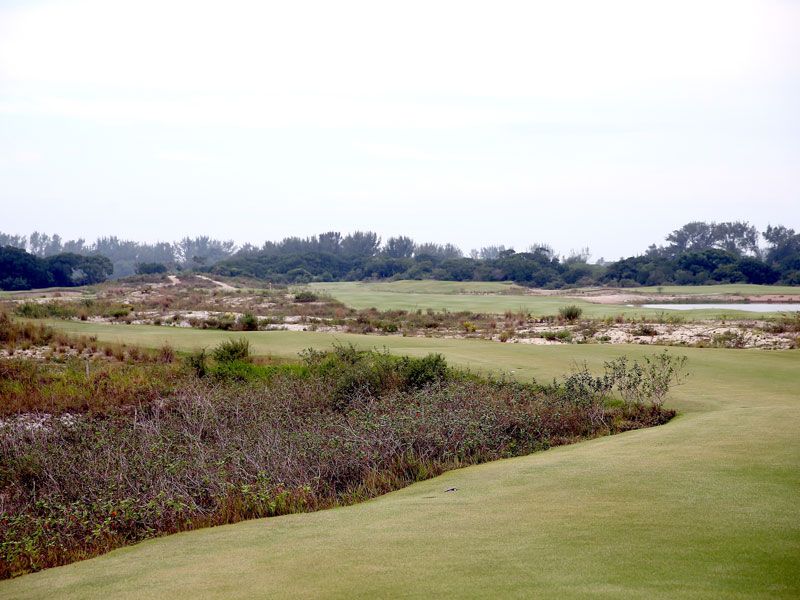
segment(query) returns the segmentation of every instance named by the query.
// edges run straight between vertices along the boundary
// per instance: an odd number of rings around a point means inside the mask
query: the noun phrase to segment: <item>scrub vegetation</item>
[[[666,353],[630,362],[623,357],[608,362],[598,377],[584,366],[550,382],[522,382],[481,376],[450,367],[439,353],[413,358],[339,345],[328,351],[305,350],[298,362],[252,358],[246,338],[226,340],[210,351],[178,356],[170,347],[150,350],[130,346],[112,348],[108,356],[98,347],[89,358],[78,340],[67,340],[47,327],[19,324],[3,317],[3,339],[68,342],[80,354],[59,358],[6,358],[1,361],[3,413],[0,429],[0,575],[8,577],[85,558],[156,535],[253,518],[308,511],[357,502],[461,466],[524,454],[585,439],[664,423],[675,414],[662,406],[669,387],[684,380],[684,359]]]
[[[731,334],[729,347],[796,348],[800,325],[796,313],[743,313],[732,303],[731,309],[713,308],[681,312],[625,306],[622,302],[652,298],[654,294],[632,297],[623,290],[584,290],[571,292],[525,293],[525,289],[509,284],[466,284],[447,282],[327,283],[301,288],[282,286],[256,287],[253,282],[235,281],[240,287],[182,274],[180,279],[159,276],[133,278],[98,286],[82,292],[12,293],[0,302],[11,314],[28,319],[53,319],[125,325],[157,325],[161,327],[207,329],[236,332],[287,330],[369,334],[383,336],[476,338],[513,343],[638,343],[686,346],[721,346]],[[726,295],[716,300],[760,298],[765,289],[726,288]],[[679,291],[655,296],[666,303],[680,296]],[[790,300],[793,296],[777,290],[769,297]]]
[[[455,573],[468,573],[472,587],[505,596],[535,595],[583,598],[600,594],[644,598],[699,597],[795,598],[799,592],[800,509],[797,502],[800,359],[798,352],[686,348],[691,376],[669,396],[668,405],[681,413],[664,427],[648,428],[449,472],[371,501],[331,510],[250,521],[162,537],[85,561],[0,582],[0,596],[15,598],[139,598],[146,594],[188,599],[271,596],[445,597],[465,588]],[[652,356],[653,348],[638,346],[583,345],[542,347],[459,339],[387,337],[381,340],[392,352],[420,357],[440,352],[450,365],[507,373],[521,381],[550,381],[585,361],[594,375],[603,373],[603,364],[626,354],[631,360]],[[234,334],[249,339],[252,352],[290,358],[308,345],[327,349],[336,338],[369,348],[374,337],[280,331]],[[220,343],[232,334],[220,331],[98,325],[101,340],[139,340],[157,349],[169,332],[178,351]]]

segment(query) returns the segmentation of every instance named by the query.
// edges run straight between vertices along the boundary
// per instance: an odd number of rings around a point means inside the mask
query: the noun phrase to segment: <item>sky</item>
[[[688,221],[748,220],[761,228],[780,223],[800,230],[800,1],[537,1],[271,2],[154,0],[0,0],[0,232],[56,231],[65,238],[115,236],[153,242],[203,234],[250,243],[329,231],[374,230],[385,238],[405,233],[419,241],[453,242],[465,251],[494,243],[522,249],[534,243],[548,243],[561,253],[588,246],[594,259],[634,255]]]

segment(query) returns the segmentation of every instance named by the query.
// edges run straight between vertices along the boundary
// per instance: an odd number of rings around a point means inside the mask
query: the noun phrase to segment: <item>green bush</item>
[[[250,381],[264,377],[265,373],[263,369],[258,366],[243,360],[224,360],[213,366],[210,372],[215,378],[230,381]]]
[[[360,395],[372,395],[384,393],[392,390],[409,391],[421,388],[434,383],[445,381],[448,377],[449,370],[445,359],[439,354],[430,354],[422,358],[402,357],[393,356],[387,352],[361,351],[350,345],[336,345],[332,351],[322,352],[309,349],[300,354],[309,369],[309,373],[332,379],[338,408],[347,406],[351,400]]]
[[[201,349],[189,355],[185,359],[185,363],[194,373],[197,377],[202,378],[207,374],[207,358],[205,349]]]
[[[77,311],[75,306],[53,302],[39,303],[26,301],[16,307],[15,312],[17,315],[25,318],[59,318],[68,319],[77,315]]]
[[[112,308],[109,312],[109,316],[116,318],[123,318],[129,315],[133,307],[123,305],[121,306],[117,306]]]
[[[212,355],[215,360],[219,362],[244,361],[250,357],[250,345],[248,340],[244,338],[230,339],[222,342],[212,350]]]
[[[576,305],[567,305],[559,309],[559,313],[560,317],[568,321],[573,321],[578,319],[582,314],[582,308]]]
[[[310,291],[299,291],[294,296],[294,301],[298,303],[306,303],[315,302],[318,300],[318,296]]]
[[[445,358],[440,354],[429,354],[422,358],[403,357],[401,360],[401,371],[403,376],[405,389],[416,389],[424,387],[431,384],[444,381],[448,375],[448,368]]]
[[[245,313],[239,317],[238,322],[238,328],[244,331],[254,331],[258,330],[259,324],[258,318],[251,313]]]
[[[542,338],[551,341],[557,341],[568,342],[572,341],[572,335],[569,330],[563,329],[564,330],[550,331],[544,331],[540,334]]]

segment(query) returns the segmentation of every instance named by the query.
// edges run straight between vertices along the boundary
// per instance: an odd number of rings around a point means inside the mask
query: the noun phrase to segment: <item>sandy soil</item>
[[[236,288],[226,283],[215,280],[205,276],[199,275],[195,275],[197,278],[205,280],[212,283],[225,290],[236,290]]]

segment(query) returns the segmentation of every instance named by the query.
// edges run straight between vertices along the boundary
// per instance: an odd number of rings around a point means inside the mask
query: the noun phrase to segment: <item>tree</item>
[[[665,239],[672,244],[666,249],[669,255],[674,257],[688,251],[699,251],[713,249],[723,250],[740,256],[748,253],[755,254],[758,250],[758,230],[747,222],[733,222],[709,223],[696,221],[688,223],[679,229],[672,232]]]
[[[50,243],[50,236],[46,234],[35,231],[29,236],[28,247],[30,253],[41,258],[45,256],[46,249]]]
[[[346,236],[342,240],[341,245],[342,253],[347,256],[354,257],[370,258],[376,255],[380,246],[380,239],[376,233],[368,231],[366,232],[357,231]]]
[[[768,242],[769,246],[773,248],[795,236],[795,230],[782,225],[774,226],[768,225],[766,229],[762,234],[766,241]]]
[[[739,255],[754,254],[758,252],[758,232],[755,227],[746,222],[725,222],[714,225],[714,247]]]
[[[22,249],[27,249],[27,236],[19,235],[7,234],[0,232],[0,247],[10,246]]]
[[[331,231],[319,235],[318,238],[319,251],[334,254],[338,254],[341,249],[342,238],[341,233]]]
[[[564,264],[583,264],[587,263],[591,255],[590,251],[588,247],[584,247],[577,251],[573,249],[567,257],[563,260]]]
[[[392,237],[388,239],[383,249],[383,254],[390,258],[402,259],[403,258],[411,258],[415,252],[416,244],[410,237],[402,236],[397,237]]]
[[[482,247],[478,252],[478,256],[473,258],[479,258],[482,260],[493,260],[499,258],[502,252],[506,251],[506,247],[503,245],[493,245],[491,246]]]
[[[552,258],[556,256],[556,254],[552,246],[545,243],[538,243],[531,244],[528,249],[528,252],[534,254],[541,254],[547,256],[548,258]]]
[[[5,246],[0,249],[0,289],[15,290],[48,287],[53,284],[53,278],[42,259],[20,248]]]
[[[417,246],[415,250],[415,256],[422,257],[426,256],[435,260],[444,260],[457,258],[461,258],[463,254],[460,249],[452,244],[446,244],[442,245],[434,243],[424,243]]]
[[[179,262],[184,266],[191,267],[211,265],[231,256],[235,252],[236,248],[235,242],[231,240],[224,241],[213,239],[208,236],[200,236],[195,238],[185,237],[174,245],[173,253],[177,256]]]
[[[695,221],[688,223],[666,236],[666,241],[670,242],[673,255],[679,254],[691,249],[700,249],[710,248],[713,243],[713,231],[711,226],[704,222]]]
[[[780,271],[783,275],[795,271],[800,271],[800,234],[788,235],[788,232],[793,230],[786,230],[781,236],[773,239],[780,240],[767,252],[767,262],[771,264]]]
[[[140,263],[136,265],[136,274],[140,275],[155,274],[159,274],[166,273],[168,270],[165,264],[154,262],[148,263]]]

